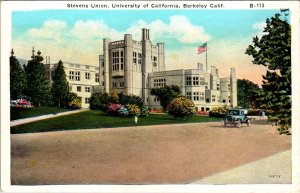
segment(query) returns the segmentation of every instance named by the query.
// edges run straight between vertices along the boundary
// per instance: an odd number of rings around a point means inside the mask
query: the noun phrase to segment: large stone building
[[[89,104],[92,92],[99,90],[100,82],[99,66],[92,65],[76,64],[67,62],[63,62],[64,69],[66,74],[67,82],[68,80],[69,88],[70,92],[76,93],[81,100],[82,108],[89,108]],[[52,78],[54,74],[58,64],[57,63],[53,63],[51,64],[48,57],[46,55],[46,61],[44,65],[45,67],[50,85],[54,82],[53,81]]]
[[[192,99],[199,110],[204,111],[208,111],[213,107],[217,107],[225,105],[233,107],[237,106],[237,87],[236,82],[235,69],[231,67],[230,76],[225,78],[220,78],[218,70],[212,66],[210,71],[204,69],[202,65],[198,63],[198,68],[194,69],[185,69],[165,71],[165,51],[163,42],[153,45],[150,39],[149,29],[142,29],[142,41],[133,40],[131,34],[125,34],[123,40],[113,41],[106,39],[103,40],[103,55],[99,55],[100,81],[101,89],[106,92],[118,91],[130,95],[136,95],[142,97],[146,104],[151,108],[161,108],[159,104],[159,98],[150,95],[151,88],[160,87],[166,85],[178,85],[183,93],[187,98]]]

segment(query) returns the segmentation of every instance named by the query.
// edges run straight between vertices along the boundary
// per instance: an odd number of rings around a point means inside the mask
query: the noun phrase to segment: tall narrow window
[[[74,80],[74,71],[69,71],[69,80]]]
[[[85,73],[85,78],[89,80],[90,78],[90,73],[88,72]]]
[[[100,81],[99,74],[100,73],[95,73],[95,82],[99,82]]]
[[[75,79],[76,81],[80,81],[80,71],[76,71],[75,74]]]
[[[191,85],[192,84],[191,79],[191,77],[189,76],[187,77],[186,78],[186,85]]]

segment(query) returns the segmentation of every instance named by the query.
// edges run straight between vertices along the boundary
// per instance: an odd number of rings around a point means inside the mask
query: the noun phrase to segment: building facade
[[[122,92],[128,95],[136,95],[141,97],[150,108],[161,108],[157,97],[150,95],[150,89],[157,87],[161,87],[165,85],[178,85],[183,95],[194,101],[195,104],[199,111],[208,111],[212,108],[226,105],[233,107],[237,106],[237,86],[235,73],[235,69],[231,68],[229,77],[220,78],[218,69],[212,66],[209,71],[203,68],[203,65],[199,64],[197,69],[185,69],[165,71],[165,52],[163,43],[151,44],[149,29],[142,29],[142,41],[133,40],[131,34],[125,34],[123,40],[116,41],[112,41],[108,39],[103,39],[103,55],[99,56],[100,89],[109,93],[113,91]]]
[[[76,64],[67,62],[63,62],[64,69],[66,74],[66,76],[68,83],[70,92],[76,93],[81,100],[82,108],[89,108],[90,99],[93,92],[97,92],[99,90],[100,84],[100,80],[99,67],[97,66],[80,64]],[[52,78],[54,74],[58,64],[51,64],[46,60],[45,67],[50,85],[54,82]]]

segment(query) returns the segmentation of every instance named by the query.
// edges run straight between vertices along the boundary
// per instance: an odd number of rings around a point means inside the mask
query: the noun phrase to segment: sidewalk
[[[50,114],[34,117],[22,119],[15,120],[10,122],[10,126],[12,127],[15,126],[29,123],[41,120],[57,117],[67,115],[73,114],[86,111],[90,109],[78,109],[80,110],[76,110],[64,112],[60,113]]]
[[[291,156],[291,149],[268,157],[263,159],[246,164],[226,171],[209,176],[203,178],[199,180],[192,183],[193,184],[291,184],[292,180],[292,170],[290,166],[292,154]]]

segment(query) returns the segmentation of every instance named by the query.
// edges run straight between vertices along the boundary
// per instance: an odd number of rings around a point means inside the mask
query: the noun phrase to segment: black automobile
[[[232,125],[237,126],[235,127],[240,127],[244,124],[246,124],[249,128],[251,120],[251,119],[247,117],[248,110],[246,109],[231,109],[227,111],[227,116],[223,118],[222,123],[223,126]]]

